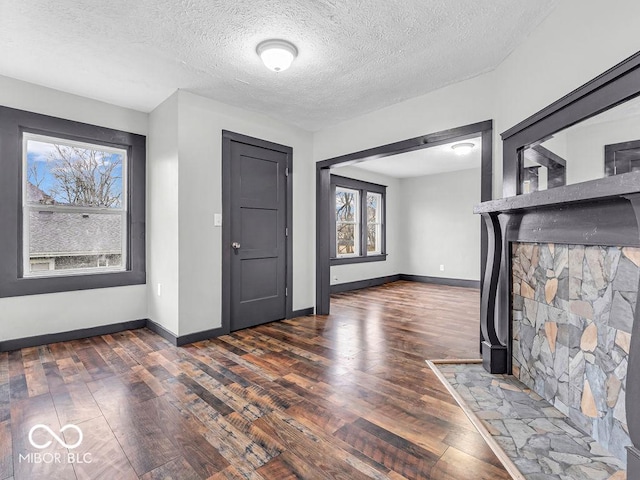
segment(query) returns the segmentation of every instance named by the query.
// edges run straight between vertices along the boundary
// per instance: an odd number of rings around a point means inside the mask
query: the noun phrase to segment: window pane
[[[24,174],[23,187],[25,203],[24,208],[24,275],[48,275],[63,270],[70,273],[92,270],[123,270],[126,263],[125,220],[126,216],[126,165],[127,157],[126,150],[34,134],[24,133]],[[115,213],[105,213],[106,208]]]
[[[26,134],[26,173],[25,197],[28,204],[58,205],[109,208],[123,208],[123,170],[126,154],[124,150],[97,146],[48,137]]]
[[[358,203],[359,192],[355,190],[351,190],[342,188],[336,188],[336,220],[339,222],[353,222],[358,221]]]
[[[337,255],[358,255],[358,248],[356,239],[358,238],[357,231],[357,226],[354,224],[342,224],[338,223],[336,231],[337,247]]]
[[[123,218],[122,214],[78,213],[55,212],[49,210],[39,211],[34,209],[28,212],[29,263],[28,273],[61,270],[94,268],[122,268],[122,234]]]
[[[379,223],[381,218],[382,198],[381,194],[375,193],[367,193],[367,223]]]
[[[380,224],[369,224],[367,227],[367,253],[381,253],[380,234]]]

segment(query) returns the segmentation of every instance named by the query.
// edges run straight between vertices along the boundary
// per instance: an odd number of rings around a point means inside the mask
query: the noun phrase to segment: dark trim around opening
[[[331,199],[330,168],[338,164],[353,164],[368,160],[385,157],[475,137],[480,135],[482,139],[481,166],[481,200],[486,201],[492,199],[492,150],[493,120],[485,121],[425,135],[321,161],[316,163],[316,314],[325,315],[330,314],[330,296],[331,292],[330,277],[331,260],[330,256],[331,232],[330,203]],[[487,259],[486,255],[488,238],[485,224],[481,228],[481,271],[484,272]]]
[[[0,298],[142,284],[146,282],[145,190],[146,136],[0,106],[0,167],[2,171],[0,178],[0,241]],[[63,276],[22,278],[22,133],[27,131],[62,138],[122,148],[128,151],[128,212],[127,271]]]

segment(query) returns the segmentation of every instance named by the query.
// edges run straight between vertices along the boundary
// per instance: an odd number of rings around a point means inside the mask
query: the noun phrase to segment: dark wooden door
[[[230,177],[230,244],[225,249],[230,256],[230,327],[232,331],[286,318],[286,268],[287,254],[286,250],[287,166],[288,155],[284,152],[242,142],[231,140],[229,161]]]

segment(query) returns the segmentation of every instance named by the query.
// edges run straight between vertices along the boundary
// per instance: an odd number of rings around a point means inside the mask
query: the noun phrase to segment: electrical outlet
[[[440,271],[445,271],[445,267],[442,263],[440,266]]]

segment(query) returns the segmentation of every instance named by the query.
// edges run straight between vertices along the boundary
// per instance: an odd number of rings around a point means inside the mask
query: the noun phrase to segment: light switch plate
[[[218,213],[217,213],[215,214],[214,215],[214,226],[218,227],[222,226],[222,214]]]

